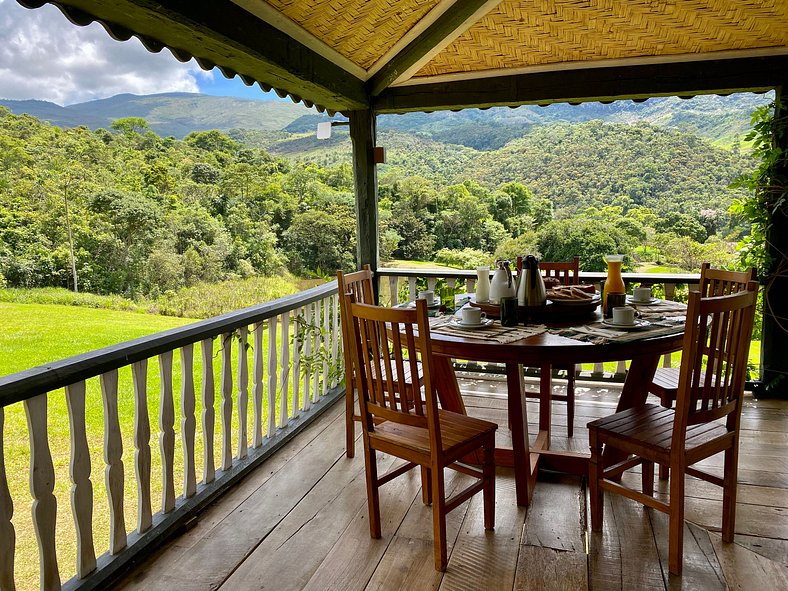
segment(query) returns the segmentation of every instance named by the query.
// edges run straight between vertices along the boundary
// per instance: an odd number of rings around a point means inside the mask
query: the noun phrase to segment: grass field
[[[56,305],[0,303],[0,375],[5,375],[67,357],[193,322],[193,320],[139,313]],[[3,430],[5,465],[14,507],[13,523],[16,531],[17,548],[15,562],[17,588],[24,591],[38,589],[38,553],[32,524],[29,479],[30,454],[24,405],[18,402],[5,408],[5,424]],[[58,509],[56,534],[59,566],[63,582],[73,576],[76,568],[76,552],[71,511],[69,465],[70,458],[69,423],[64,391],[51,392],[48,397],[48,435],[55,471],[55,493]],[[86,407],[86,427],[91,458],[94,501],[94,531],[96,552],[98,556],[107,550],[109,537],[109,512],[103,473],[105,466],[103,455],[104,419],[99,378],[87,380]],[[130,368],[122,368],[119,373],[119,413],[123,443],[123,460],[125,475],[125,520],[128,533],[135,529],[137,517],[137,483],[134,471],[135,450],[133,440],[134,403]],[[148,362],[148,406],[151,430],[153,512],[157,512],[161,507],[162,471],[158,441],[160,390],[158,362],[154,359]],[[176,496],[181,496],[183,487],[183,457],[180,403],[181,372],[179,355],[176,351],[173,360],[173,381],[176,441],[175,458],[175,480]],[[198,483],[202,477],[203,455],[200,394],[201,363],[199,346],[194,349],[194,373],[197,401],[197,428],[195,456]],[[222,432],[218,411],[220,366],[219,339],[215,339],[213,362],[216,399],[215,450]],[[237,439],[237,398],[234,390],[232,431],[235,450]],[[238,365],[238,341],[232,343],[234,383]],[[268,335],[266,329],[263,344],[263,358],[267,359]],[[252,415],[250,391],[248,413],[250,425]],[[251,351],[248,355],[251,390]],[[214,454],[215,465],[220,459]],[[263,425],[268,421],[264,414]]]

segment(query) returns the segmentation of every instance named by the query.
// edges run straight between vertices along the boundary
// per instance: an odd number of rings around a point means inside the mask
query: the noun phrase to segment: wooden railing
[[[27,420],[32,525],[37,541],[41,590],[61,589],[62,563],[59,569],[58,548],[71,544],[76,547],[76,573],[62,588],[105,589],[129,561],[150,550],[277,449],[343,393],[336,281],[289,297],[0,378],[0,591],[15,590],[15,549],[20,540],[13,523],[14,511],[24,511],[29,499],[11,497],[8,471],[25,469],[7,464],[3,448],[24,437],[24,427],[12,434],[5,419],[12,406],[22,403]],[[96,388],[99,381],[103,426],[104,479],[109,509],[109,551],[98,557],[94,549],[94,503],[89,424],[86,420],[86,392]],[[67,504],[58,506],[55,494],[56,472],[48,428],[48,407],[57,403],[61,388],[65,389],[70,450],[53,450],[70,456],[69,471],[71,508],[73,540],[56,539],[56,521]],[[157,380],[148,374],[151,359],[158,364],[158,446],[151,443],[149,383]],[[118,396],[122,401],[133,395],[133,454],[125,453]],[[161,491],[161,504],[154,501],[151,483],[153,458],[161,468],[160,478],[153,474]],[[137,497],[123,493],[130,471],[135,474]],[[179,351],[180,388],[174,392],[173,357]],[[136,518],[132,533],[124,515],[136,505]],[[131,386],[119,382],[119,370],[130,374]],[[176,472],[183,475],[182,487],[176,483]],[[87,412],[95,415],[96,409],[87,404]],[[54,431],[65,431],[65,425],[56,425]],[[220,434],[215,438],[217,414]]]
[[[437,292],[437,288],[440,284],[451,293],[475,293],[476,272],[467,270],[442,271],[396,268],[379,268],[376,275],[380,303],[388,305],[416,299],[419,289],[429,289]],[[657,294],[669,300],[674,300],[677,294],[676,287],[682,285],[697,285],[700,278],[699,274],[676,274],[624,273],[623,277],[628,288],[632,283],[657,288]],[[626,361],[618,361],[615,372],[605,372],[603,364],[595,364],[590,372],[580,370],[579,378],[623,380],[626,370]],[[581,282],[595,284],[599,292],[607,274],[600,272],[580,272]],[[671,365],[671,355],[664,355],[663,366],[667,367]]]

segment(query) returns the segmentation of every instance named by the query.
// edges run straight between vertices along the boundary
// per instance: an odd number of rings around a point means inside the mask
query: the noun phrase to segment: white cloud
[[[185,64],[179,62],[165,49],[159,54],[149,53],[135,37],[123,43],[113,40],[97,22],[83,28],[73,25],[52,4],[33,10],[25,9],[13,0],[0,0],[0,98],[13,99],[41,99],[64,105],[125,93],[144,94],[181,91],[198,92],[198,78],[211,78],[212,74],[201,70],[193,60]]]

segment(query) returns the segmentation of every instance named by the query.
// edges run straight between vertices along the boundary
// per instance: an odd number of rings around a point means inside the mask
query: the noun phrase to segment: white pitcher
[[[498,260],[496,263],[498,267],[493,276],[490,287],[490,302],[494,304],[499,304],[502,297],[515,297],[515,287],[510,266],[510,261],[506,260]]]

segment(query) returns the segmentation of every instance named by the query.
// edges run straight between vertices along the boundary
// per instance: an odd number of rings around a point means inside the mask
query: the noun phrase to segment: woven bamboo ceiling
[[[136,36],[153,52],[168,47],[180,60],[195,57],[203,68],[220,67],[226,76],[240,75],[243,80],[334,112],[371,107],[382,112],[628,98],[769,89],[782,84],[788,75],[788,0],[230,0],[54,0],[55,4],[77,25],[98,21],[118,40]],[[44,0],[17,0],[31,9],[42,5]]]

